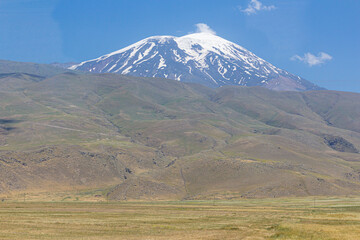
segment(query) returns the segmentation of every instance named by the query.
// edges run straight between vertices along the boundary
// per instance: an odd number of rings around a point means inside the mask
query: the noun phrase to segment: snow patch
[[[160,61],[158,67],[158,69],[165,68],[167,65],[166,66],[165,61],[163,57],[161,55],[160,58],[161,56]]]

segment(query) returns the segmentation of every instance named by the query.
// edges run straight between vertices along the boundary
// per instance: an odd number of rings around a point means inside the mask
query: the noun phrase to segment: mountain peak
[[[199,41],[207,41],[219,44],[234,44],[234,43],[223,38],[217,35],[211,33],[203,32],[201,33],[190,33],[190,34],[179,37],[177,39],[181,40],[186,39],[193,39]]]
[[[184,35],[184,36],[178,38],[191,38],[203,40],[209,39],[207,40],[214,39],[222,39],[226,41],[226,40],[212,33],[205,32],[202,32],[198,33],[189,33],[188,35]]]
[[[297,91],[320,89],[319,87],[299,77],[280,69],[265,61],[246,49],[236,44],[209,32],[201,32],[186,35],[181,37],[167,36],[155,36],[149,37],[122,49],[105,55],[93,60],[86,61],[70,67],[72,69],[101,73],[111,72],[143,77],[156,77],[173,79],[179,81],[200,83],[212,87],[217,87],[227,85],[256,86],[263,86],[271,89],[280,90],[299,90]]]

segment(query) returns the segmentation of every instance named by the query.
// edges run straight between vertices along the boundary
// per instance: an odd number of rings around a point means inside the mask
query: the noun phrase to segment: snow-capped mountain
[[[69,69],[86,71],[98,73],[116,73],[125,74],[142,77],[152,77],[167,78],[185,82],[191,82],[200,83],[212,87],[217,87],[227,85],[258,86],[263,86],[271,89],[282,90],[300,90],[298,91],[320,89],[319,87],[305,80],[286,71],[280,69],[260,58],[251,52],[240,46],[215,35],[208,33],[194,33],[182,37],[164,36],[157,36],[147,38],[125,48],[100,57],[96,59],[83,62],[79,64],[71,66]]]

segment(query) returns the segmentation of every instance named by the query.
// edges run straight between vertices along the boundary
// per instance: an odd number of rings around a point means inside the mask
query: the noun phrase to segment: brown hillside
[[[103,194],[112,199],[195,199],[214,198],[269,197],[319,195],[343,195],[360,193],[360,120],[360,94],[330,91],[296,92],[278,92],[256,87],[222,87],[216,90],[193,84],[187,84],[165,79],[137,78],[111,74],[81,74],[72,72],[48,74],[51,69],[45,75],[30,73],[3,73],[0,78],[0,194],[8,194],[12,192],[74,190],[97,188],[107,189]]]

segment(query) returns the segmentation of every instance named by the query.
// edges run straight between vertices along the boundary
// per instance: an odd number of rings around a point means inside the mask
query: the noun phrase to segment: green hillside
[[[227,199],[238,198],[326,195],[351,195],[360,193],[360,94],[330,91],[294,92],[277,92],[258,87],[222,87],[214,90],[200,85],[180,83],[172,80],[149,78],[138,78],[113,74],[85,74],[65,71],[52,66],[0,61],[0,194],[7,195],[15,192],[64,191],[80,191],[84,189],[103,189],[103,195],[111,199],[210,199],[214,197]]]

